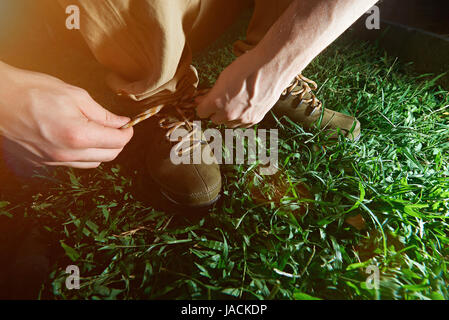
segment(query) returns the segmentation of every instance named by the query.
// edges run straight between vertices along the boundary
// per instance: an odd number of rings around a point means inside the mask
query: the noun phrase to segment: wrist
[[[292,52],[286,47],[276,47],[276,45],[265,41],[261,43],[248,53],[252,55],[251,60],[256,61],[260,72],[264,75],[270,78],[274,87],[277,87],[277,91],[283,91],[291,82],[296,76],[302,72],[309,62],[306,54],[298,54],[298,52]]]

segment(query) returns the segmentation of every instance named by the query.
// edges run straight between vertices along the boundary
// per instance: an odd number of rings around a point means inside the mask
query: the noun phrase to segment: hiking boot
[[[157,110],[147,122],[146,130],[148,139],[145,143],[146,149],[146,166],[150,176],[160,189],[162,194],[171,202],[177,205],[194,208],[207,207],[212,205],[218,200],[221,189],[221,176],[218,163],[200,128],[194,123],[186,115],[185,110],[174,106],[166,106],[163,111]],[[182,158],[190,160],[179,163]],[[193,158],[195,152],[201,156]],[[176,161],[172,161],[174,156],[178,157]],[[141,118],[147,118],[144,113]]]
[[[322,107],[322,103],[316,98],[313,92],[317,89],[317,84],[313,81],[307,78],[302,75],[298,75],[290,85],[283,93],[279,100],[272,109],[275,115],[279,117],[286,116],[295,122],[301,124],[304,128],[309,129],[316,123],[319,124],[320,129],[329,132],[330,138],[338,138],[339,132],[349,139],[355,141],[359,140],[361,133],[361,127],[360,123],[356,118],[328,109]]]

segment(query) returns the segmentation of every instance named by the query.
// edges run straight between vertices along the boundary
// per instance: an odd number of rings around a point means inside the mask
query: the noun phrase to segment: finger
[[[227,115],[223,112],[219,112],[215,114],[209,119],[212,121],[212,122],[218,125],[232,123],[230,122],[236,121],[240,121],[236,119],[229,119]]]
[[[203,119],[211,117],[217,110],[217,106],[215,104],[211,103],[209,99],[205,98],[203,98],[203,99],[196,109],[196,112],[199,118]]]
[[[80,169],[93,169],[98,167],[102,164],[99,162],[44,162],[44,165],[55,167],[55,166],[59,166],[75,168]]]
[[[233,129],[240,128],[245,129],[253,127],[255,124],[250,123],[252,124],[242,123],[243,122],[236,124],[231,127],[229,127]]]
[[[201,96],[197,96],[194,100],[197,105],[199,105],[205,100],[206,96],[207,95],[203,95]]]
[[[133,135],[133,128],[122,129],[118,129],[107,127],[91,121],[88,121],[81,125],[80,125],[77,131],[79,133],[71,147],[78,149],[94,148],[109,149],[121,149],[129,142]]]
[[[235,121],[230,121],[226,123],[226,126],[232,129],[238,128],[242,126],[243,125],[241,121],[239,120],[233,120]]]
[[[78,150],[57,150],[53,152],[50,152],[49,157],[54,162],[109,162],[114,160],[120,153],[123,149],[100,149],[90,148],[92,149]]]
[[[117,115],[109,111],[104,108],[94,100],[87,94],[82,97],[80,102],[79,107],[81,111],[89,120],[94,121],[104,126],[114,128],[119,128],[123,126],[130,121],[130,118]]]

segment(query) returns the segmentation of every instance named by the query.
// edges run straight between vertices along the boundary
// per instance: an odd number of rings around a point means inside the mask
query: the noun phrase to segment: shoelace
[[[168,117],[160,116],[160,112],[166,105],[162,104],[151,108],[136,116],[128,123],[121,128],[124,129],[132,127],[154,116],[162,117],[159,121],[159,126],[167,131],[166,134],[166,139],[172,143],[177,142],[174,147],[177,152],[187,142],[191,143],[188,148],[184,148],[182,152],[189,152],[203,143],[201,140],[192,140],[198,133],[199,128],[192,122],[195,114],[193,110],[196,106],[196,104],[192,102],[197,96],[205,95],[210,89],[205,89],[201,90],[197,90],[195,94],[189,97],[182,99],[175,107],[176,110],[181,117],[183,121],[170,121]],[[308,107],[314,108],[309,112],[311,114],[322,106],[322,104],[313,93],[318,87],[316,83],[312,80],[307,78],[301,74],[298,74],[289,86],[283,91],[282,95],[285,96],[290,94],[294,96],[299,96],[300,101],[310,105]],[[188,129],[189,133],[178,140],[171,139],[173,132],[182,127],[186,127]],[[308,93],[312,96],[310,99],[304,100],[304,96]],[[300,86],[300,90],[295,90],[296,86]],[[185,115],[187,111],[190,115]]]
[[[298,74],[295,78],[290,85],[286,88],[282,94],[284,97],[290,94],[293,96],[299,96],[300,104],[303,102],[309,105],[310,108],[314,108],[310,111],[310,115],[311,114],[322,106],[322,102],[317,99],[313,92],[313,91],[317,90],[318,86],[313,80],[307,78],[301,74]],[[311,96],[311,98],[305,100],[304,97],[308,92]],[[301,88],[297,90],[294,89],[298,86]]]
[[[193,137],[196,137],[199,132],[199,128],[193,121],[195,114],[194,109],[197,105],[192,101],[197,97],[206,94],[209,89],[205,89],[201,90],[197,90],[194,95],[190,96],[179,101],[175,107],[176,112],[181,116],[182,120],[178,121],[173,121],[169,117],[161,115],[160,111],[167,106],[162,104],[151,108],[136,116],[128,123],[121,128],[124,129],[132,127],[143,121],[155,116],[160,117],[159,126],[167,131],[165,136],[167,140],[172,143],[176,143],[174,147],[175,152],[179,152],[186,153],[191,151],[203,143],[203,140],[192,140]],[[172,134],[181,127],[186,127],[189,133],[178,139],[172,138]],[[190,143],[188,147],[180,150],[188,141]]]

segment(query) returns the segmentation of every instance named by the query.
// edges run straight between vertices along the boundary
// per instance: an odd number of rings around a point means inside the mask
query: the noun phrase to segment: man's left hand
[[[277,101],[283,91],[288,85],[291,79],[281,73],[277,72],[276,67],[261,63],[261,58],[254,49],[246,53],[238,58],[221,73],[215,85],[207,95],[197,99],[198,106],[197,113],[200,118],[209,118],[217,125],[224,124],[231,128],[241,127],[246,128],[250,127],[260,122],[274,105]]]

